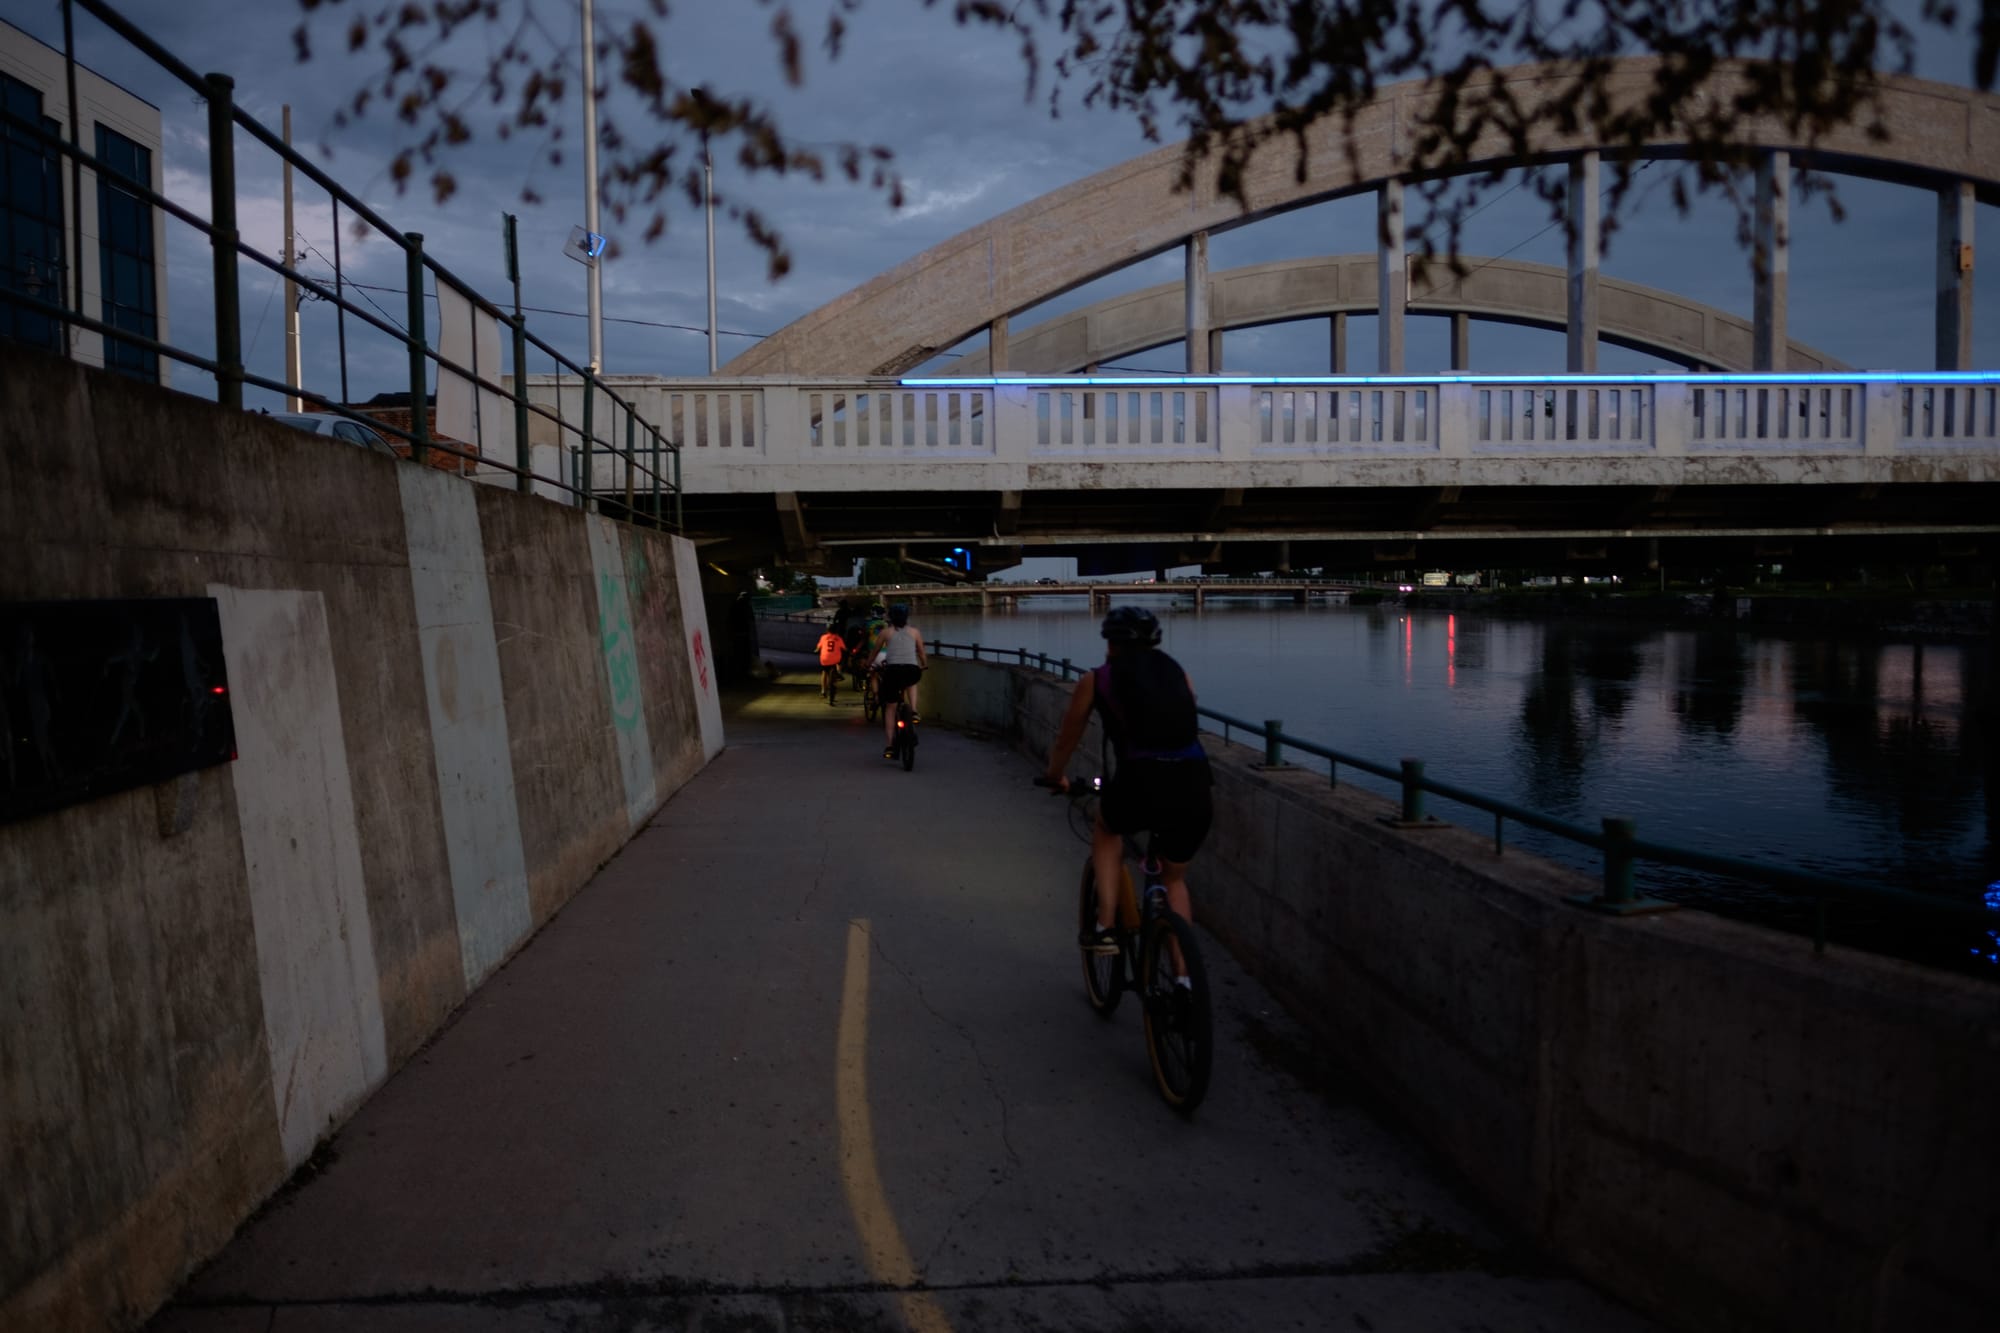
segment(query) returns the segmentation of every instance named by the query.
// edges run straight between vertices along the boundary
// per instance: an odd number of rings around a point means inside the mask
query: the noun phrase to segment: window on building
[[[120,178],[151,188],[150,150],[101,124],[97,128],[97,155],[101,165],[98,193],[102,319],[109,327],[153,339],[158,335],[153,216],[152,204],[115,184]],[[105,339],[105,365],[140,378],[158,380],[158,356],[152,351],[109,335]]]
[[[62,325],[57,318],[3,298],[5,292],[17,292],[56,306],[66,304],[63,237],[63,203],[60,153],[30,127],[38,127],[51,137],[59,133],[57,122],[43,114],[40,90],[0,73],[0,107],[10,119],[0,119],[0,337],[57,351],[62,349]]]

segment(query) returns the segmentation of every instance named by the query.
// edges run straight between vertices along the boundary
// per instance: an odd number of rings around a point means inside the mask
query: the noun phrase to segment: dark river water
[[[1212,601],[1202,614],[1148,597],[1166,632],[1163,646],[1190,671],[1202,704],[1248,720],[1281,718],[1286,732],[1382,763],[1423,757],[1430,776],[1595,828],[1601,815],[1631,815],[1642,838],[2000,907],[2000,696],[1992,645],[1750,633],[1730,627],[1656,628],[1621,622],[1529,621],[1436,611]],[[1082,664],[1103,660],[1097,620],[1081,599],[1045,598],[1012,610],[925,613],[916,620],[929,639],[1044,652]],[[1832,939],[2000,976],[2000,929],[1917,921],[1906,913],[1840,904],[1829,919]],[[1640,889],[1794,930],[1812,929],[1806,902],[1691,872],[1641,866]],[[1599,854],[1510,823],[1506,840],[1595,873]],[[1431,798],[1434,812],[1489,832],[1492,816]],[[1390,795],[1392,785],[1346,770],[1342,777]]]

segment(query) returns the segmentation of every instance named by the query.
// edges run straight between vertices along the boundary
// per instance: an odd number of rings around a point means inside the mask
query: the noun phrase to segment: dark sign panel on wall
[[[217,608],[213,598],[0,603],[0,822],[46,812],[234,759],[234,736]]]

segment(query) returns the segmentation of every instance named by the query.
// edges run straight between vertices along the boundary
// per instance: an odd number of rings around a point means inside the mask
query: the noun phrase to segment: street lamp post
[[[580,0],[583,40],[582,60],[584,109],[585,229],[594,236],[599,234],[599,192],[597,148],[594,31],[592,0]],[[594,259],[587,266],[588,368],[593,375],[602,372],[601,270],[599,261]]]

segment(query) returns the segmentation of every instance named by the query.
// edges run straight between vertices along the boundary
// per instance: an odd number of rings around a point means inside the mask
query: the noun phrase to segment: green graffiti
[[[641,719],[639,670],[624,588],[610,573],[600,574],[601,642],[610,685],[613,719],[619,730],[628,732],[636,728]]]

